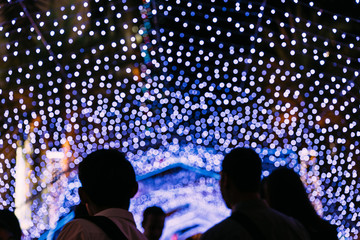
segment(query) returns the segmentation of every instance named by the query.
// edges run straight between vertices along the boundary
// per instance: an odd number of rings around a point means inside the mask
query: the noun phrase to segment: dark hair
[[[266,191],[268,200],[271,207],[277,210],[295,218],[300,220],[301,222],[305,222],[309,220],[303,218],[317,219],[318,216],[308,197],[308,195],[299,175],[294,171],[285,167],[276,169],[268,176],[265,182],[266,186]]]
[[[235,148],[229,153],[225,156],[222,165],[222,171],[227,174],[230,179],[232,179],[239,191],[244,192],[258,192],[260,188],[261,177],[262,169],[262,162],[259,156],[253,149],[247,148]]]
[[[279,211],[300,221],[308,231],[311,239],[338,239],[336,227],[324,220],[318,215],[310,201],[304,185],[297,173],[291,169],[285,168],[280,168],[273,171],[265,181],[265,192],[270,206]]]
[[[136,185],[136,178],[134,170],[130,162],[126,159],[124,154],[114,149],[101,149],[103,150],[98,150],[88,155],[79,165],[79,178],[82,184],[83,189],[94,203],[100,206],[113,207],[122,207],[128,205],[133,192],[133,190]]]
[[[0,210],[0,228],[4,229],[10,232],[14,235],[14,239],[19,240],[21,239],[22,233],[19,222],[15,214],[11,211],[7,209],[3,210]]]
[[[157,206],[153,206],[146,208],[143,213],[143,222],[145,222],[148,216],[151,215],[162,216],[166,216],[166,215],[162,208]]]

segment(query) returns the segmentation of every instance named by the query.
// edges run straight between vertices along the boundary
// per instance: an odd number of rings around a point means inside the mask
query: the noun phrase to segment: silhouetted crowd
[[[317,213],[308,197],[306,190],[298,174],[291,169],[285,168],[279,168],[275,170],[266,178],[261,181],[262,169],[262,162],[258,154],[250,148],[235,148],[230,153],[226,154],[223,161],[220,182],[220,188],[223,199],[227,207],[232,211],[230,216],[212,227],[200,236],[202,240],[255,240],[260,239],[275,240],[338,239],[336,227],[321,218]],[[79,165],[78,174],[82,185],[79,189],[81,204],[75,209],[75,218],[64,226],[57,239],[61,240],[82,239],[107,240],[111,239],[146,240],[157,240],[161,237],[166,217],[166,213],[159,207],[155,206],[148,208],[144,211],[142,225],[144,234],[137,229],[132,212],[128,211],[131,198],[138,192],[138,185],[133,167],[122,152],[112,149],[102,149],[87,155]],[[21,231],[19,223],[13,212],[3,209],[0,213],[0,240],[7,239],[21,239]]]

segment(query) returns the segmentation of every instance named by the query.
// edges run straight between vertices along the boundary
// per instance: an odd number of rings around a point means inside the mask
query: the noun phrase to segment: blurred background
[[[169,214],[162,239],[184,239],[202,232],[230,214],[219,194],[218,179],[223,154],[238,146],[254,148],[264,160],[264,177],[279,165],[294,168],[300,175],[319,214],[338,228],[340,239],[359,239],[360,215],[359,147],[360,135],[359,114],[360,24],[358,0],[339,1],[275,0],[250,1],[216,0],[197,1],[185,0],[74,0],[64,1],[42,0],[0,0],[0,149],[0,207],[15,210],[27,239],[53,239],[64,224],[72,218],[74,206],[79,203],[77,165],[85,155],[99,148],[116,148],[124,152],[135,168],[141,188],[132,202],[131,209],[140,228],[142,211],[148,206],[159,205]]]

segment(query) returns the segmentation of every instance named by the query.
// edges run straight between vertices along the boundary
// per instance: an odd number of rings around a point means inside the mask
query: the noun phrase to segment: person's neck
[[[260,193],[258,192],[239,192],[233,195],[231,210],[232,208],[234,211],[234,208],[238,203],[246,201],[256,200],[260,200],[261,198]]]
[[[237,197],[238,197],[239,200],[244,200],[242,201],[246,200],[259,199],[261,199],[260,193],[258,192],[243,192],[239,193]]]
[[[89,208],[88,207],[88,211],[90,215],[94,215],[98,213],[107,209],[114,208],[118,208],[126,210],[128,210],[129,207],[123,206],[100,206],[94,205]]]

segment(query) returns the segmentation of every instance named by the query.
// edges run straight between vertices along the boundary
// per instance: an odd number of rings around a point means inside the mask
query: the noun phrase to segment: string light
[[[181,1],[156,1],[157,9],[148,0],[139,5],[125,0],[100,3],[96,1],[54,6],[54,8],[28,15],[19,3],[6,3],[3,8],[15,6],[20,8],[11,19],[4,18],[0,28],[0,36],[6,44],[0,45],[3,54],[1,60],[1,76],[5,81],[0,91],[0,101],[5,109],[1,121],[0,146],[2,150],[1,159],[0,206],[14,208],[15,176],[14,167],[20,156],[26,160],[29,177],[26,188],[31,209],[33,226],[27,225],[25,236],[37,239],[43,231],[53,227],[58,218],[70,211],[70,207],[78,203],[76,167],[82,156],[99,148],[116,148],[127,153],[140,177],[160,170],[171,164],[179,163],[217,173],[220,169],[221,155],[237,145],[255,148],[273,168],[286,165],[301,171],[305,180],[307,175],[317,176],[308,185],[309,191],[315,191],[313,200],[325,218],[338,227],[340,237],[358,239],[358,216],[360,199],[356,197],[360,186],[357,163],[360,153],[358,149],[360,132],[357,114],[359,110],[359,88],[356,82],[360,62],[357,54],[360,38],[358,34],[360,20],[344,14],[338,14],[313,2],[307,3],[300,1],[248,2],[214,1],[210,3]],[[53,161],[46,157],[46,151],[63,152],[64,156],[55,170]],[[63,198],[56,206],[50,204],[52,198]],[[52,220],[46,220],[50,210],[56,212]],[[50,193],[60,189],[65,193],[56,196]],[[52,177],[60,178],[58,182],[51,184]],[[352,2],[353,8],[358,7],[358,1]],[[21,147],[23,154],[14,154]],[[266,170],[263,175],[268,175],[271,170]]]

